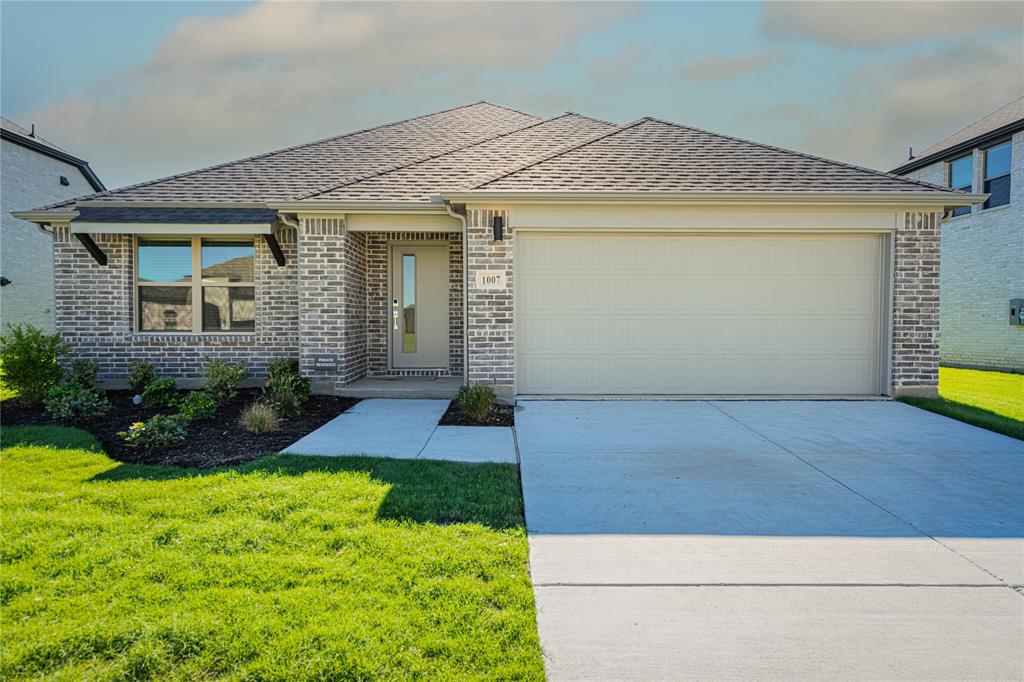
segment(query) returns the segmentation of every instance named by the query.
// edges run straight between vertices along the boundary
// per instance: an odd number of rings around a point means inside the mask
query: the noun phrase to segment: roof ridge
[[[73,200],[67,200],[41,207],[37,210],[46,210],[74,203],[78,201],[109,196],[125,190],[136,189],[167,181],[190,176],[204,172],[268,157],[355,135],[415,121],[468,108],[482,104],[494,105],[488,102],[478,101],[424,114],[361,129],[275,150],[176,174],[79,197]]]
[[[641,124],[650,119],[646,117],[621,126],[616,126],[613,130],[604,132],[578,142],[570,143],[519,166],[501,171],[480,181],[469,189],[480,189],[486,185],[513,174],[588,145],[605,138],[619,133]]]
[[[485,100],[479,100],[472,105],[485,104],[492,106],[523,115],[535,118],[540,118],[533,114],[517,109]]]
[[[646,117],[646,120],[706,134],[721,138],[757,146],[795,156],[824,162],[841,167],[865,172],[922,186],[931,189],[940,189],[946,191],[958,191],[950,188],[893,174],[888,172],[839,161],[829,158],[754,141],[708,130],[653,117]]]
[[[448,149],[444,151],[368,174],[339,184],[310,192],[292,199],[296,201],[306,200],[338,189],[391,173],[471,148],[475,146],[489,142],[541,125],[575,114],[567,112],[559,115],[537,121],[522,127],[457,147]]]

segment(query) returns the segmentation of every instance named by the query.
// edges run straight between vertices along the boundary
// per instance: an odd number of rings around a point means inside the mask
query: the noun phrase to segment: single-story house
[[[1024,238],[1024,97],[1019,97],[924,150],[891,172],[914,179],[990,195],[983,203],[952,209],[944,216],[941,241],[940,310],[940,363],[948,366],[1024,373]]]
[[[166,375],[195,378],[208,358],[243,362],[258,376],[269,358],[294,355],[320,391],[341,392],[369,377],[435,377],[493,385],[501,395],[617,395],[878,396],[937,392],[939,231],[944,210],[985,200],[982,196],[651,118],[618,125],[572,113],[545,119],[494,104],[480,102],[17,214],[53,229],[58,327],[79,355],[99,361],[104,378],[118,380],[133,361],[154,361]]]

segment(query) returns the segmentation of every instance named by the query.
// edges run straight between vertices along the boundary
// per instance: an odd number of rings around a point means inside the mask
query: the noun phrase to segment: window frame
[[[981,188],[982,192],[988,193],[986,187],[990,181],[1005,177],[1009,178],[1009,186],[1007,201],[993,206],[989,205],[991,197],[982,204],[981,210],[983,211],[1011,205],[1012,194],[1013,148],[1012,138],[1008,138],[989,145],[981,150],[983,159],[981,171],[982,183]],[[993,148],[1007,146],[1009,149],[1009,166],[1006,173],[990,177],[988,174],[988,163],[989,153]]]
[[[250,235],[210,235],[204,238],[213,239],[221,237],[239,241],[251,241],[253,248],[253,280],[249,282],[215,282],[205,283],[202,276],[202,235],[187,235],[135,234],[133,241],[133,333],[137,335],[174,336],[190,335],[221,336],[255,335],[258,324],[259,310],[256,281],[257,277],[256,258],[256,238]],[[254,306],[254,329],[247,331],[204,331],[202,318],[203,310],[203,287],[249,287],[253,288]],[[139,290],[143,287],[171,287],[192,288],[192,330],[142,330],[141,325],[140,296]],[[184,241],[190,239],[191,250],[192,280],[188,282],[143,282],[139,276],[139,249],[141,241],[146,240]]]
[[[950,160],[946,164],[947,168],[946,173],[946,184],[951,189],[961,191],[973,192],[973,185],[975,177],[975,161],[973,149],[972,151]],[[953,165],[957,162],[965,159],[970,160],[970,181],[968,185],[957,187],[953,185]],[[954,218],[972,214],[973,206],[969,205],[967,206],[954,208],[949,211],[949,217]]]

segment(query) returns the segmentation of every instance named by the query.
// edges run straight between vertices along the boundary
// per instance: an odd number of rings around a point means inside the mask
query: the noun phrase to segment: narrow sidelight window
[[[949,186],[954,189],[968,192],[972,191],[973,181],[973,157],[970,155],[952,161],[949,166]],[[952,210],[952,216],[958,216],[967,214],[971,212],[971,206],[966,206],[962,207],[958,207]]]
[[[191,237],[175,238],[141,237],[137,240],[137,329],[147,332],[255,332],[254,242],[250,239],[228,239]]]
[[[402,286],[403,348],[403,352],[416,352],[416,270],[415,255],[405,254],[402,258],[403,279]]]
[[[985,167],[984,192],[990,194],[984,205],[985,209],[1008,204],[1010,200],[1011,178],[1011,142],[1008,141],[985,150]]]

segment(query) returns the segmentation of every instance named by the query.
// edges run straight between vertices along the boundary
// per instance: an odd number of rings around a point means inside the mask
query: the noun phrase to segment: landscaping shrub
[[[131,446],[146,450],[154,450],[162,448],[184,441],[187,435],[187,421],[179,415],[156,415],[145,422],[137,422],[132,424],[127,432],[117,433]]]
[[[296,358],[278,358],[269,360],[266,366],[268,379],[272,379],[276,376],[283,375],[299,375],[299,360]]]
[[[144,405],[151,408],[162,407],[174,407],[178,400],[178,394],[175,382],[172,378],[155,379],[144,388],[142,395]]]
[[[298,374],[298,360],[291,358],[270,360],[267,364],[268,375],[263,395],[264,401],[273,406],[279,415],[290,416],[296,416],[299,412],[302,405],[309,399],[310,391],[310,381]]]
[[[59,334],[45,334],[37,328],[30,325],[8,326],[8,331],[0,339],[0,363],[3,367],[4,382],[8,388],[16,393],[24,400],[32,404],[38,404],[51,388],[63,379],[64,373],[59,361],[70,351]]]
[[[476,421],[481,421],[489,414],[495,398],[493,387],[487,385],[477,384],[462,386],[459,390],[457,401],[459,409]]]
[[[203,389],[213,395],[219,403],[224,403],[229,401],[237,395],[240,383],[249,375],[243,364],[231,365],[222,361],[211,361],[205,366],[204,375],[207,380]]]
[[[79,360],[72,363],[70,373],[71,381],[87,389],[98,392],[102,390],[100,384],[98,377],[99,371],[99,366],[97,362],[86,360]]]
[[[272,432],[278,430],[278,415],[275,409],[272,405],[265,403],[257,402],[245,407],[240,416],[239,423],[246,431],[257,434]]]
[[[131,365],[127,374],[127,382],[132,391],[137,394],[141,394],[146,387],[157,378],[156,370],[153,364],[144,362],[138,362]]]
[[[204,391],[190,391],[178,402],[179,415],[188,421],[192,422],[210,419],[216,414],[217,404],[213,396]]]
[[[50,388],[43,402],[46,410],[53,418],[64,421],[78,423],[97,419],[107,414],[111,410],[111,405],[104,394],[97,389],[85,386],[75,381],[69,381]]]

